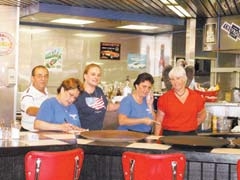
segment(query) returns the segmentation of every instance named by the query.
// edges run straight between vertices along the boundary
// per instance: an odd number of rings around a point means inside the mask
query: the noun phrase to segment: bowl
[[[218,98],[217,98],[219,91],[204,91],[194,90],[204,98],[206,102],[216,102]]]

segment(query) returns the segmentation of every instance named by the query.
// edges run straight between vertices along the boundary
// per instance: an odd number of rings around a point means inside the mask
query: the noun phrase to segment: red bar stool
[[[81,148],[77,148],[72,150],[48,152],[44,151],[32,151],[28,152],[25,156],[25,174],[26,180],[78,180],[80,175],[80,173],[83,163],[84,156],[84,152]]]
[[[184,179],[184,175],[186,163],[186,159],[184,154],[180,153],[162,154],[151,154],[132,152],[127,151],[123,153],[122,158],[122,162],[124,174],[124,179],[127,180],[158,180],[156,179],[163,180],[182,180]]]
[[[237,179],[240,180],[240,160],[238,160],[237,163]]]

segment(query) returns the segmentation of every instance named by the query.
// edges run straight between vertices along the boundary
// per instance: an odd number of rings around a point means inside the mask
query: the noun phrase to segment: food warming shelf
[[[221,116],[228,117],[226,116],[233,117],[240,117],[240,103],[236,103],[220,102],[216,102],[212,103],[207,103],[205,104],[206,108],[207,111],[216,116]]]

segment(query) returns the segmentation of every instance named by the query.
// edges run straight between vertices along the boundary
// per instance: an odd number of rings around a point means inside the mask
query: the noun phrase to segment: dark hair
[[[83,85],[81,81],[79,79],[75,78],[70,78],[63,80],[61,84],[57,89],[57,93],[59,94],[60,92],[62,87],[65,89],[63,90],[67,90],[76,89],[76,87],[79,91],[80,93],[83,89]]]
[[[187,81],[186,86],[188,87],[193,79],[194,77],[195,71],[194,66],[189,66],[191,65],[187,66],[186,65],[185,69],[187,77]]]
[[[136,86],[137,85],[141,83],[141,82],[148,81],[152,84],[154,84],[154,80],[151,74],[145,72],[140,74],[139,74],[137,78],[134,82],[133,84],[135,88]]]
[[[163,70],[162,75],[162,79],[164,83],[167,90],[170,90],[172,87],[172,85],[169,79],[169,75],[168,75],[170,71],[171,71],[173,67],[171,65],[167,65]]]
[[[35,76],[35,73],[36,69],[46,69],[48,73],[48,69],[44,66],[42,65],[39,65],[35,66],[32,70],[31,75],[34,76]]]
[[[190,78],[194,76],[195,71],[194,66],[191,66],[189,65],[185,67],[185,69],[187,77],[191,77]]]

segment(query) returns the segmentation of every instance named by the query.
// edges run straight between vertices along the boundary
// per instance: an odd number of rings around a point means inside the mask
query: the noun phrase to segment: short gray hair
[[[184,68],[185,67],[179,66],[175,66],[177,67],[173,67],[169,73],[169,77],[170,79],[174,77],[183,77],[185,81],[187,81],[187,77],[186,72]]]

